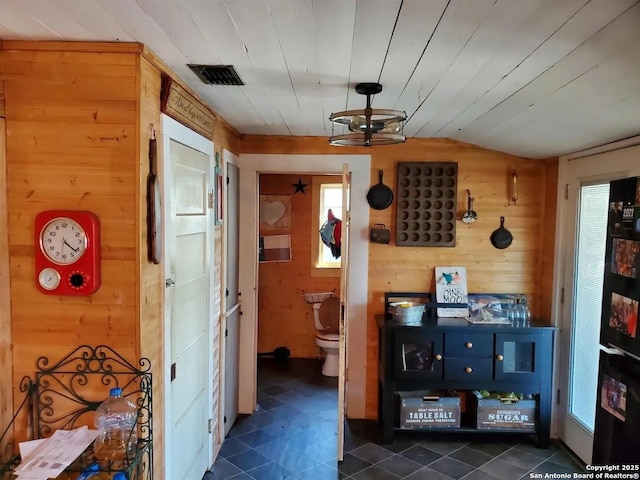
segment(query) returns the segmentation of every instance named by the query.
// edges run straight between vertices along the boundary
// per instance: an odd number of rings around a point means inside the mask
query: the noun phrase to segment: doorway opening
[[[604,273],[606,268],[604,250],[608,212],[609,181],[616,179],[640,175],[637,162],[639,147],[631,142],[620,142],[560,159],[558,177],[558,207],[556,249],[557,296],[553,303],[560,329],[557,368],[557,390],[556,427],[559,438],[586,464],[591,464],[593,449],[597,386],[596,381]]]
[[[240,290],[242,294],[243,321],[240,330],[240,377],[247,380],[240,385],[240,413],[252,414],[255,410],[257,403],[258,304],[259,206],[259,175],[275,173],[293,173],[297,175],[330,174],[340,174],[345,164],[349,165],[352,195],[350,223],[354,234],[350,244],[350,260],[346,271],[350,273],[348,282],[349,302],[344,307],[349,319],[347,331],[358,333],[347,337],[346,360],[349,370],[349,389],[346,396],[346,409],[351,417],[364,418],[366,399],[366,324],[368,261],[368,232],[369,211],[366,196],[371,180],[370,155],[241,155],[239,160],[241,197],[240,202],[240,250],[247,253],[240,257]]]
[[[345,379],[339,368],[340,336],[340,303],[343,251],[348,251],[348,245],[342,245],[343,208],[343,188],[341,175],[273,173],[260,173],[258,177],[259,246],[257,266],[258,325],[256,369],[257,409],[249,420],[260,424],[276,422],[282,428],[266,430],[264,436],[274,436],[276,440],[310,429],[314,431],[313,439],[336,447],[336,425],[338,421],[340,400],[338,386]]]
[[[272,358],[285,361],[289,358],[324,359],[326,368],[325,375],[334,377],[338,375],[337,355],[338,344],[339,304],[341,269],[342,177],[334,175],[283,174],[260,174],[259,179],[259,206],[258,303],[258,358]],[[295,185],[304,185],[304,192],[294,192]]]

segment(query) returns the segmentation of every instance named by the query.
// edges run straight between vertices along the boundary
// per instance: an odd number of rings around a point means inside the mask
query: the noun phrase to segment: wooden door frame
[[[214,143],[164,114],[162,114],[162,162],[159,162],[159,178],[162,188],[164,250],[163,254],[164,262],[164,269],[163,274],[166,279],[170,277],[170,265],[171,261],[167,253],[168,245],[167,230],[166,226],[170,213],[166,199],[168,191],[167,172],[170,172],[170,141],[174,140],[209,156],[211,164],[209,187],[214,188],[213,178],[214,166]],[[171,357],[170,353],[171,343],[169,332],[170,315],[171,309],[166,307],[172,295],[165,295],[163,322],[164,392],[164,450],[163,454],[164,460],[165,475],[170,475],[172,458],[171,445],[172,433],[170,411],[171,403],[170,392],[171,374]],[[213,328],[209,328],[208,337],[208,364],[206,370],[208,374],[206,395],[208,407],[208,414],[211,418],[213,414]],[[209,288],[209,322],[213,318],[214,306],[213,288],[214,284],[213,265],[210,265]],[[209,465],[213,464],[214,454],[214,448],[211,431],[208,436],[208,461]],[[215,236],[212,228],[210,233],[211,251],[211,260],[215,259]],[[210,209],[209,215],[215,215],[214,210]]]
[[[219,358],[220,365],[219,388],[220,396],[219,403],[220,407],[218,425],[219,436],[218,434],[220,446],[224,441],[225,437],[224,432],[225,428],[224,421],[226,406],[226,345],[225,336],[227,316],[226,317],[227,303],[227,299],[224,293],[227,289],[227,272],[228,266],[226,261],[226,257],[228,245],[227,234],[227,223],[223,220],[221,237],[222,247],[221,289],[220,334],[221,342]],[[226,179],[228,176],[228,164],[238,166],[238,156],[226,149],[222,149],[222,161],[221,167],[223,171],[223,188],[222,197],[224,205],[228,205],[228,185]],[[238,300],[238,308],[241,308],[241,297]]]
[[[254,413],[257,402],[257,345],[258,231],[258,207],[259,194],[258,175],[262,173],[327,174],[341,175],[344,162],[348,164],[352,174],[351,254],[349,264],[349,283],[350,301],[348,307],[350,323],[347,327],[349,331],[347,350],[347,370],[346,411],[349,418],[365,418],[366,395],[367,315],[368,296],[369,226],[369,207],[366,198],[371,182],[371,155],[292,155],[270,154],[242,154],[239,159],[240,177],[240,251],[244,253],[240,258],[239,289],[242,294],[242,320],[240,328],[240,347],[239,374],[245,381],[241,384],[239,412],[245,414]]]
[[[559,157],[556,227],[555,254],[553,275],[552,324],[561,328],[554,350],[554,385],[556,400],[553,404],[551,436],[559,438],[566,434],[563,423],[566,413],[563,409],[567,404],[571,341],[571,318],[573,293],[565,290],[565,280],[575,273],[569,270],[567,259],[575,250],[575,228],[577,212],[570,209],[567,189],[573,179],[569,164],[575,162],[589,167],[590,162],[605,162],[608,166],[611,178],[627,176],[640,155],[640,136]],[[590,179],[603,179],[603,175],[597,174]],[[559,392],[561,398],[556,398]]]

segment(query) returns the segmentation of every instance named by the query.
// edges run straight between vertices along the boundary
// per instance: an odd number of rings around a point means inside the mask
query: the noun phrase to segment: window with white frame
[[[338,183],[328,183],[320,185],[319,218],[319,225],[322,226],[328,219],[330,210],[336,218],[341,219],[342,213],[342,184]],[[330,247],[329,248],[323,241],[318,241],[319,246],[318,257],[316,268],[341,268],[341,258],[335,258]]]

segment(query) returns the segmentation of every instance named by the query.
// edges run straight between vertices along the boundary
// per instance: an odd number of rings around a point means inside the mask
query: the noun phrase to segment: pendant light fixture
[[[403,143],[407,140],[403,133],[403,129],[406,118],[406,113],[402,111],[385,109],[371,109],[371,97],[382,91],[382,85],[378,83],[361,83],[356,85],[355,89],[358,94],[366,95],[366,108],[362,110],[351,110],[334,113],[328,118],[332,123],[332,134],[329,140],[330,145],[345,146],[373,146]],[[347,129],[350,133],[335,134],[335,125],[342,126]]]

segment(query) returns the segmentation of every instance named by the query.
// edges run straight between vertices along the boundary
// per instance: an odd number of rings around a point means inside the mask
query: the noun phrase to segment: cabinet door
[[[408,378],[417,379],[438,379],[442,378],[442,348],[443,342],[441,333],[419,333],[412,331],[397,331],[396,338],[393,362],[395,366],[396,379]]]
[[[543,362],[543,334],[536,332],[519,334],[505,333],[496,333],[496,337],[494,364],[495,378],[502,380],[527,380],[538,379],[542,376]],[[551,352],[547,352],[550,358]]]

